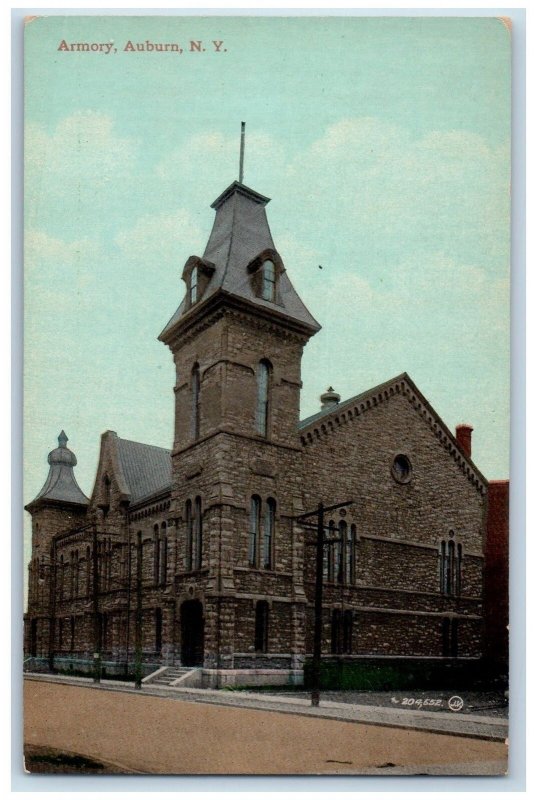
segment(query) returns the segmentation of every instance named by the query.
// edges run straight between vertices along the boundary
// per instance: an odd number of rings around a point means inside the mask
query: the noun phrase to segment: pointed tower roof
[[[197,262],[206,269],[208,280],[197,303],[189,308],[187,295],[158,338],[166,342],[169,335],[183,319],[194,317],[200,307],[220,293],[244,301],[262,311],[296,324],[311,335],[321,328],[309,312],[294,289],[272,239],[265,209],[270,199],[235,180],[212,204],[216,214],[212,230],[202,258],[190,257],[185,267],[184,278],[190,264]],[[279,264],[278,291],[274,302],[264,299],[256,290],[251,274],[259,258],[269,258]]]
[[[51,501],[55,503],[67,503],[82,506],[88,506],[89,500],[81,490],[76,481],[73,470],[77,463],[76,455],[67,447],[68,438],[63,429],[58,437],[58,447],[50,452],[47,459],[50,466],[48,477],[43,487],[34,500],[25,507],[29,511],[33,510],[37,504],[41,504],[47,501]]]

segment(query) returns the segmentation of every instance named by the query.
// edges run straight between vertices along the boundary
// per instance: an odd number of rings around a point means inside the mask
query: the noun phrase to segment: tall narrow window
[[[201,569],[202,563],[202,518],[201,499],[199,496],[195,498],[194,505],[194,533],[193,562],[193,569]]]
[[[355,580],[355,555],[356,533],[356,526],[353,524],[347,528],[346,553],[346,582],[349,584],[354,584]]]
[[[70,651],[73,652],[75,648],[75,616],[71,616],[70,621]]]
[[[327,557],[327,580],[333,583],[335,570],[334,565],[335,529],[335,524],[333,520],[329,520],[328,537],[328,544],[326,545]]]
[[[193,548],[193,522],[192,505],[191,500],[187,500],[185,508],[186,526],[186,570],[190,572],[193,568],[192,552]]]
[[[264,653],[268,652],[268,631],[269,609],[267,601],[259,601],[256,603],[255,614],[255,640],[254,644],[256,652],[260,652]]]
[[[339,533],[338,540],[336,544],[336,579],[338,583],[344,583],[345,576],[344,573],[344,551],[347,535],[347,523],[342,519],[339,524]]]
[[[459,623],[458,619],[451,619],[451,655],[454,659],[458,657],[458,629]]]
[[[263,567],[266,569],[272,569],[272,558],[273,538],[275,519],[276,501],[272,498],[268,498],[265,511],[264,522],[263,553]]]
[[[447,573],[447,594],[454,594],[455,561],[455,544],[452,539],[448,543]]]
[[[461,594],[462,586],[462,544],[458,542],[457,547],[456,574],[456,593],[458,596]]]
[[[191,270],[189,293],[190,305],[193,305],[197,301],[198,297],[198,267],[196,266]]]
[[[63,600],[64,594],[64,559],[62,554],[60,558],[58,570],[59,574],[58,573],[59,583],[59,597],[60,601]]]
[[[200,376],[199,365],[196,364],[192,371],[192,435],[194,439],[198,439],[200,431]]]
[[[267,260],[263,263],[262,270],[263,277],[262,294],[263,299],[270,301],[274,301],[275,297],[275,285],[276,281],[275,276],[275,268],[274,264],[271,260]]]
[[[255,495],[251,497],[250,512],[250,521],[249,544],[248,560],[250,566],[257,567],[258,561],[259,538],[260,532],[261,500],[259,496]]]
[[[79,550],[75,551],[74,568],[74,596],[77,597],[79,596]]]
[[[160,653],[162,648],[162,611],[160,607],[155,610],[155,649],[157,653]]]
[[[161,530],[159,568],[159,581],[160,585],[165,585],[167,580],[167,568],[168,544],[166,523],[164,521],[161,525]]]
[[[331,652],[338,655],[341,651],[341,611],[338,609],[334,609],[332,613],[331,630]]]
[[[447,593],[446,582],[446,542],[442,540],[441,544],[440,557],[440,589],[442,593]]]
[[[352,652],[353,619],[353,610],[347,610],[344,612],[343,623],[343,652],[346,654],[351,654]]]
[[[159,527],[156,523],[153,528],[153,583],[158,586],[160,574],[159,571],[160,555],[159,532]]]
[[[258,364],[257,375],[257,396],[256,419],[256,431],[263,436],[268,436],[269,405],[270,385],[270,362],[263,360]]]
[[[91,574],[91,551],[89,546],[87,546],[86,549],[86,596],[90,596]]]
[[[450,653],[450,619],[445,617],[442,621],[442,652],[444,657],[449,657]]]

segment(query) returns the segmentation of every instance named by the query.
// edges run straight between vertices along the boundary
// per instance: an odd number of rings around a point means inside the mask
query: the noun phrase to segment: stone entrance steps
[[[187,675],[196,673],[198,668],[174,666],[167,666],[161,668],[147,676],[143,680],[143,684],[149,684],[155,686],[173,686],[177,683],[182,684]]]

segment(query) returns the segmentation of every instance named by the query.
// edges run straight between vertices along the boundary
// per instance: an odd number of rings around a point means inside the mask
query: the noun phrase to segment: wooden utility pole
[[[93,678],[94,682],[99,683],[101,676],[101,624],[99,614],[98,594],[99,590],[99,567],[98,544],[97,528],[94,524],[93,531],[93,582],[92,586],[93,590],[94,643],[93,662],[94,673]]]
[[[51,544],[50,553],[49,584],[49,637],[48,668],[50,672],[54,671],[55,634],[56,598],[56,542],[53,537]]]
[[[137,534],[137,553],[136,576],[136,605],[135,628],[135,689],[141,689],[142,683],[142,534],[140,530]]]
[[[316,538],[316,553],[314,623],[314,635],[312,669],[311,684],[311,706],[319,706],[320,698],[320,684],[322,649],[322,634],[323,626],[322,622],[323,594],[323,580],[324,546],[330,541],[337,541],[336,539],[326,540],[324,534],[324,513],[353,504],[353,500],[325,507],[321,501],[316,510],[302,514],[297,519],[300,525],[304,519],[317,515]],[[305,527],[314,527],[309,525]]]

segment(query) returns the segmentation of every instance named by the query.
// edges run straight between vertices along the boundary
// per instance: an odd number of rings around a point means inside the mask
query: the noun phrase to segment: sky
[[[25,29],[24,394],[24,502],[32,501],[48,476],[47,456],[63,427],[79,462],[74,474],[86,495],[92,493],[101,433],[110,428],[124,438],[172,447],[174,369],[170,351],[156,338],[183,298],[182,268],[190,254],[202,255],[215,216],[209,205],[238,175],[240,121],[246,121],[245,184],[272,199],[266,210],[275,243],[294,286],[323,329],[308,343],[303,356],[301,415],[305,417],[319,410],[319,396],[330,384],[346,399],[406,370],[452,431],[460,421],[473,424],[473,460],[488,479],[509,477],[510,35],[505,23],[493,18],[68,17],[35,18]],[[178,43],[183,52],[125,52],[126,43]],[[97,52],[58,49],[62,44],[104,44]],[[25,561],[29,559],[29,518],[26,514]],[[201,51],[190,50],[190,41],[202,41]]]

